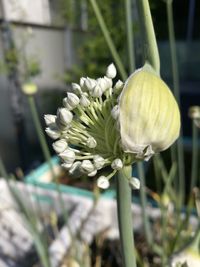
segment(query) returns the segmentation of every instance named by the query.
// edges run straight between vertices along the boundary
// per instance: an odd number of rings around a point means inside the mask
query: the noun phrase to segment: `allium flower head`
[[[133,80],[132,76],[126,81],[125,88],[122,81],[112,82],[116,75],[116,69],[113,63],[107,67],[106,76],[96,79],[86,77],[82,77],[79,83],[72,83],[72,92],[68,92],[66,97],[63,100],[63,107],[59,108],[56,115],[45,115],[45,121],[47,125],[46,132],[52,139],[57,140],[53,144],[53,148],[63,161],[62,166],[68,170],[70,174],[78,175],[85,174],[90,177],[98,175],[99,179],[97,181],[98,186],[105,189],[109,186],[108,180],[125,165],[129,165],[140,159],[148,159],[154,152],[158,152],[166,148],[177,138],[179,129],[176,129],[175,134],[172,138],[167,137],[171,127],[176,128],[174,124],[173,111],[177,117],[177,105],[172,95],[166,85],[160,80],[161,86],[165,87],[164,96],[162,90],[157,85],[153,76],[153,85],[151,85],[151,80],[147,80],[148,77],[140,78],[139,82],[133,85],[129,84]],[[106,176],[102,176],[100,171],[106,167],[110,167],[112,171]],[[164,111],[161,105],[167,105],[170,110],[169,114],[158,115]],[[159,133],[155,135],[154,126]],[[163,134],[162,127],[167,127]],[[147,89],[146,80],[149,86],[149,92]],[[159,141],[159,134],[163,138]],[[155,146],[157,141],[160,146]],[[145,101],[149,106],[145,107]],[[147,108],[150,108],[150,116]],[[164,141],[164,145],[159,144]],[[162,100],[161,104],[158,103]]]

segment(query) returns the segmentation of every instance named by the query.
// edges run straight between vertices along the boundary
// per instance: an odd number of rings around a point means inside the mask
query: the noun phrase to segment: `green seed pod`
[[[119,99],[119,120],[121,137],[122,147],[125,152],[136,154],[136,158],[146,159],[147,160],[155,153],[166,149],[178,138],[180,130],[180,114],[178,105],[173,95],[167,85],[156,75],[143,69],[140,69],[132,74],[126,82]]]

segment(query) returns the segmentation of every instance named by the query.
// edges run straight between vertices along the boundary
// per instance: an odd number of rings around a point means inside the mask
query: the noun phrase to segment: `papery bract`
[[[122,147],[125,152],[136,154],[136,158],[143,158],[148,160],[154,153],[165,150],[178,138],[180,130],[180,117],[179,108],[173,95],[167,85],[156,75],[143,69],[140,69],[131,75],[126,82],[119,99],[119,120],[121,137]]]

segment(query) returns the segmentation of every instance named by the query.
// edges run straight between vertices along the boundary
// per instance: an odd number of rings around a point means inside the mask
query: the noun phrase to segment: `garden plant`
[[[115,185],[122,261],[122,267],[150,266],[195,267],[200,266],[200,240],[199,221],[200,211],[198,182],[198,132],[200,117],[200,108],[196,106],[190,108],[189,113],[192,124],[192,158],[190,183],[188,196],[186,195],[184,149],[182,138],[180,103],[179,81],[172,9],[172,0],[164,1],[166,5],[173,78],[173,86],[172,91],[160,76],[160,59],[148,0],[137,0],[137,7],[140,20],[140,29],[143,39],[143,63],[138,68],[135,61],[133,24],[130,0],[125,1],[126,26],[128,63],[125,65],[112,38],[103,15],[96,0],[89,0],[88,3],[101,30],[104,42],[111,56],[114,63],[109,62],[102,77],[80,77],[79,82],[74,82],[63,101],[63,106],[57,109],[57,115],[47,114],[44,117],[47,127],[45,131],[48,136],[54,140],[53,148],[61,160],[61,165],[72,177],[79,177],[86,176],[102,190],[106,190]],[[32,213],[25,208],[18,194],[10,187],[26,218],[35,237],[37,250],[43,266],[47,267],[51,266],[46,249],[46,244],[37,232],[36,219],[31,221]],[[139,196],[141,208],[141,214],[144,231],[143,235],[148,252],[146,253],[137,245],[137,238],[133,231],[134,221],[132,217],[132,199],[135,195]],[[50,155],[35,106],[32,92],[23,91],[27,94],[41,146],[51,169],[54,182],[58,182],[51,163]],[[146,171],[144,162],[152,162],[153,176],[156,189],[151,191],[146,185]],[[92,266],[91,261],[78,260],[70,255],[71,262],[66,266]],[[156,221],[150,221],[148,210],[152,202],[159,214]],[[162,155],[169,147],[169,159],[167,163]],[[60,204],[64,206],[58,183],[57,186]],[[1,161],[2,175],[8,177]],[[133,176],[133,169],[137,171],[137,177]],[[75,243],[76,237],[73,237],[72,248]],[[96,260],[95,267],[101,266]],[[64,221],[67,225],[67,214]],[[195,223],[191,224],[193,218]],[[121,79],[117,79],[120,75]]]

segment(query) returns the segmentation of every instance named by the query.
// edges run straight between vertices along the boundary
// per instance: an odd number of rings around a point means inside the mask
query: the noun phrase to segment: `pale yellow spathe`
[[[166,149],[178,138],[180,130],[180,114],[178,105],[173,95],[167,85],[156,75],[143,69],[140,69],[131,75],[125,84],[119,99],[119,120],[121,137],[122,147],[125,152],[134,153],[140,158],[144,158],[148,159],[152,154]]]

